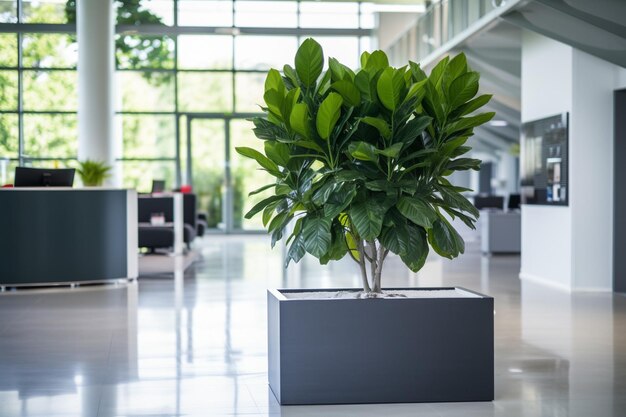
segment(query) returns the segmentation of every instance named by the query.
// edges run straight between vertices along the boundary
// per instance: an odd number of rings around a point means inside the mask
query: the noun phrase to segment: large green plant
[[[412,271],[417,271],[424,265],[430,247],[442,257],[453,258],[464,252],[464,242],[446,217],[458,218],[473,229],[479,211],[460,193],[470,190],[452,184],[447,177],[455,171],[478,170],[481,160],[461,157],[472,149],[466,143],[474,128],[490,120],[495,113],[472,114],[490,100],[490,95],[476,96],[479,86],[479,73],[470,70],[463,54],[441,60],[428,75],[413,61],[401,68],[392,68],[383,52],[364,53],[361,58],[361,69],[356,72],[330,57],[328,70],[323,72],[324,60],[322,48],[314,39],[306,39],[295,55],[295,69],[285,64],[282,75],[275,69],[270,70],[265,81],[265,117],[253,118],[255,135],[264,142],[264,154],[250,148],[237,148],[238,153],[254,159],[277,180],[250,194],[273,188],[274,194],[260,202],[246,214],[247,218],[262,212],[263,222],[268,228],[273,245],[290,231],[286,264],[293,260],[297,262],[308,252],[324,263],[349,255],[359,265],[364,292],[380,293],[383,262],[390,251],[397,254]],[[293,229],[287,229],[294,219]]]

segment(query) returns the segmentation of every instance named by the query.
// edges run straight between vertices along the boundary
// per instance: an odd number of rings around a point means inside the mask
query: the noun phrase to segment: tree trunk
[[[359,260],[359,264],[361,275],[363,288],[364,292],[369,293],[372,291],[368,280],[367,271],[365,263],[366,261],[365,250],[363,241],[358,240],[357,245],[358,243]]]

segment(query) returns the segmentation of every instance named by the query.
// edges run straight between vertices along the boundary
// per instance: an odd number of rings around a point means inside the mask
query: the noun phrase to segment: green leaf
[[[404,125],[400,128],[395,136],[395,141],[407,143],[411,143],[431,124],[432,118],[428,116],[419,116],[410,120]]]
[[[492,119],[496,114],[493,112],[489,112],[487,113],[482,113],[475,116],[466,117],[459,119],[455,122],[449,124],[445,127],[444,132],[448,137],[454,133],[462,131],[476,127],[485,123]]]
[[[348,233],[344,236],[346,237],[346,242],[349,250],[354,258],[358,261],[360,258],[360,254],[358,250],[357,249],[357,244],[352,235],[352,234]]]
[[[389,63],[387,55],[381,50],[376,50],[371,53],[367,59],[366,64],[362,67],[366,69],[378,71],[389,67]]]
[[[331,245],[329,250],[324,257],[323,256],[320,260],[322,264],[326,263],[331,260],[339,260],[343,258],[346,254],[348,252],[348,248],[345,236],[344,230],[340,223],[335,222],[331,230]]]
[[[384,247],[396,254],[402,254],[407,252],[410,241],[408,230],[406,225],[392,225],[394,226],[384,227],[380,236],[380,240]]]
[[[429,249],[426,232],[423,228],[409,225],[408,230],[409,238],[409,242],[407,246],[407,252],[400,254],[402,260],[412,272],[418,272],[424,265],[428,255]]]
[[[304,103],[298,103],[293,106],[291,111],[290,120],[290,125],[292,129],[305,138],[308,139],[310,138],[310,129],[308,111],[308,106]]]
[[[366,101],[373,101],[375,94],[372,93],[371,82],[370,74],[366,71],[361,70],[357,73],[355,77],[355,85],[359,90],[361,94],[361,98]]]
[[[352,205],[349,211],[349,214],[359,236],[363,239],[368,240],[372,240],[378,237],[381,231],[383,221],[384,211],[379,202],[373,199],[369,199],[361,203]]]
[[[444,114],[440,95],[433,84],[430,79],[429,79],[425,85],[426,93],[422,101],[422,105],[427,114],[436,120],[439,124],[443,123],[444,119]]]
[[[335,81],[331,86],[331,88],[339,93],[347,104],[354,107],[359,105],[361,101],[361,95],[359,89],[355,86],[353,82],[346,80]]]
[[[274,195],[264,199],[255,205],[245,214],[245,219],[249,219],[269,205],[271,203],[280,200],[284,199],[285,197],[281,195]]]
[[[479,216],[479,212],[473,204],[466,198],[461,194],[444,186],[440,186],[437,188],[440,193],[445,204],[449,207],[453,208],[457,208],[465,212],[469,213],[473,216],[477,218]]]
[[[456,79],[463,74],[467,72],[467,62],[466,57],[464,53],[460,53],[450,60],[447,66],[447,76],[450,82],[454,81]]]
[[[285,88],[282,78],[279,72],[275,69],[270,69],[267,75],[264,86],[264,91],[266,92],[270,90],[276,90],[284,96]]]
[[[402,72],[389,67],[383,71],[378,80],[377,85],[377,90],[378,96],[381,102],[387,109],[392,111],[396,109],[401,99],[402,92],[405,86]]]
[[[355,76],[354,72],[348,67],[342,64],[336,59],[331,57],[329,60],[329,66],[331,74],[332,81],[335,82],[340,80],[344,80],[353,81]]]
[[[460,253],[464,253],[464,249],[465,249],[463,240],[453,227],[444,219],[440,219],[434,222],[432,229],[429,230],[428,236],[428,240],[431,246],[439,255],[449,259],[457,257]]]
[[[251,119],[256,127],[252,130],[257,138],[264,140],[277,140],[287,135],[284,128],[280,127],[266,119],[259,117]]]
[[[271,174],[275,176],[280,177],[281,173],[278,167],[274,162],[269,159],[264,155],[254,149],[247,147],[236,147],[235,150],[241,155],[249,158],[254,159],[265,169]]]
[[[283,143],[278,142],[274,141],[265,141],[264,147],[265,153],[270,160],[278,165],[285,167],[287,166],[290,160],[290,156],[289,146]]]
[[[282,93],[274,89],[270,89],[265,92],[263,97],[266,104],[269,110],[276,116],[282,119],[283,116],[282,111],[283,102],[285,98]]]
[[[299,141],[293,142],[293,144],[307,149],[311,149],[317,151],[321,153],[323,152],[323,149],[316,143],[312,141],[306,141],[303,140]]]
[[[476,171],[480,170],[480,166],[482,161],[478,159],[468,158],[458,158],[448,162],[446,165],[446,169],[455,171],[474,170]]]
[[[297,75],[297,74],[294,68],[287,64],[283,66],[283,72],[286,77],[290,80],[294,87],[300,86],[299,85],[299,81]]]
[[[412,76],[412,80],[416,83],[418,83],[426,79],[427,79],[427,75],[425,73],[421,68],[420,64],[414,63],[416,62],[409,61],[409,65]]]
[[[437,215],[433,208],[426,202],[418,198],[413,197],[403,196],[398,201],[396,206],[402,215],[417,225],[428,229],[432,227],[434,221],[437,220]]]
[[[348,205],[352,202],[357,193],[355,185],[344,183],[341,187],[330,194],[324,206],[324,217],[333,218],[337,216],[346,209]]]
[[[306,253],[304,242],[305,244],[303,233],[299,233],[292,242],[287,253],[284,265],[286,269],[292,260],[297,263],[303,258]]]
[[[343,101],[341,95],[331,92],[321,104],[317,113],[316,126],[318,133],[322,139],[328,139],[330,136],[341,114],[341,108]]]
[[[308,87],[314,85],[317,79],[322,72],[324,60],[322,46],[312,38],[308,38],[302,43],[297,52],[295,58],[295,67],[299,78],[304,85]]]
[[[276,187],[276,184],[268,184],[251,191],[248,195],[248,196],[252,196],[260,193],[266,190],[271,188]]]
[[[488,103],[492,97],[491,93],[490,94],[482,95],[471,100],[466,103],[459,106],[451,113],[450,118],[455,119],[459,117],[464,116],[478,109]]]
[[[430,82],[432,82],[433,86],[439,89],[442,78],[443,75],[449,61],[449,57],[447,55],[444,59],[440,60],[437,64],[433,69],[429,77]]]
[[[379,150],[377,149],[376,148],[375,153],[385,156],[389,158],[397,158],[401,151],[403,146],[403,143],[396,143],[383,150]]]
[[[354,142],[349,144],[348,151],[352,157],[359,160],[365,161],[378,162],[378,157],[376,154],[376,148],[372,144],[365,142],[360,141],[358,142]]]
[[[391,130],[387,122],[380,118],[368,116],[360,119],[360,121],[376,128],[384,139],[389,139],[391,135]]]
[[[479,85],[479,74],[476,72],[468,72],[455,79],[451,84],[448,90],[448,105],[450,110],[454,110],[458,107],[474,97],[478,91]]]
[[[308,217],[301,233],[303,234],[305,251],[318,258],[322,257],[328,250],[331,244],[331,233],[330,228],[332,219],[323,217]]]

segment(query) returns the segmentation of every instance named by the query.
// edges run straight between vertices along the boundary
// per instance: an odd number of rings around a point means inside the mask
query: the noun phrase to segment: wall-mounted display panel
[[[568,112],[538,120],[523,123],[521,131],[521,192],[523,204],[554,205],[568,205]]]

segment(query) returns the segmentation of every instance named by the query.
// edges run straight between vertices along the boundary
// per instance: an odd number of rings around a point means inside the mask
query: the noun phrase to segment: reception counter
[[[24,188],[0,189],[0,287],[101,282],[123,279],[133,279],[137,277],[137,195],[135,190],[103,188],[91,188],[78,189],[60,188]]]

